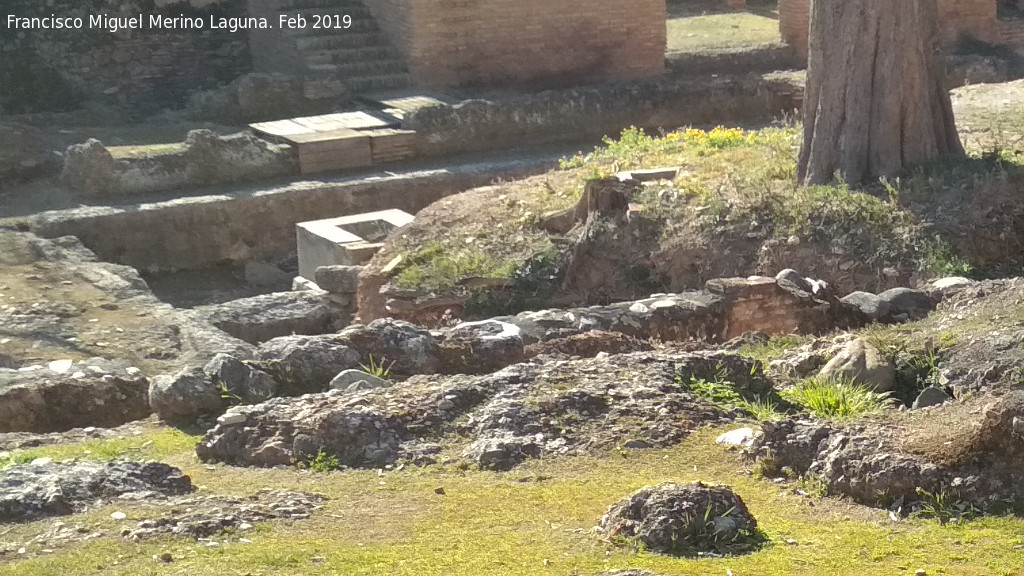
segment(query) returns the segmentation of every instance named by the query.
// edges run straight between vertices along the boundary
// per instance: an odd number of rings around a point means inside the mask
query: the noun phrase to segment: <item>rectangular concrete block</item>
[[[400,210],[381,211],[308,222],[303,222],[296,225],[296,235],[299,265],[299,275],[306,278],[316,278],[316,268],[323,266],[354,266],[362,264],[369,260],[381,246],[390,232],[413,221],[413,216]]]

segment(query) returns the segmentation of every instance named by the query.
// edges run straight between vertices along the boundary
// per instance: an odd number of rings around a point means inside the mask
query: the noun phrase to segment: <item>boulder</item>
[[[398,460],[399,434],[394,425],[380,410],[363,404],[351,404],[339,390],[323,394],[309,395],[298,398],[277,398],[255,406],[235,406],[231,413],[244,416],[246,425],[241,427],[233,423],[219,424],[208,432],[196,449],[198,457],[205,461],[218,461],[231,464],[269,467],[310,461],[322,452],[337,458],[341,465],[355,467],[382,467]]]
[[[529,458],[539,456],[542,447],[535,438],[505,434],[500,436],[487,437],[476,440],[465,449],[463,455],[466,459],[478,465],[481,469],[501,471],[508,471]]]
[[[852,341],[823,367],[819,373],[822,378],[841,380],[850,380],[857,384],[870,388],[877,392],[887,392],[893,389],[895,382],[895,367],[892,361],[884,355],[866,340],[858,338]]]
[[[324,391],[332,379],[343,370],[357,368],[362,360],[361,354],[349,346],[346,341],[337,335],[322,335],[318,336],[289,336],[276,338],[262,344],[256,351],[255,364],[272,375],[279,385],[279,392],[284,395],[297,395]]]
[[[525,360],[524,344],[520,328],[512,324],[495,320],[485,320],[459,324],[447,332],[441,346],[443,357],[442,372],[450,374],[463,373],[472,374],[493,372],[512,364]]]
[[[710,552],[718,554],[753,548],[758,542],[757,523],[740,497],[727,486],[717,485],[665,483],[654,487],[646,487],[611,507],[601,520],[600,526],[609,537],[623,537],[637,540],[649,550],[662,553],[685,555]]]
[[[122,186],[119,174],[119,162],[115,160],[105,146],[99,141],[95,139],[89,139],[85,143],[72,145],[66,149],[64,156],[64,164],[61,176],[62,181],[71,189],[91,197],[115,197],[121,192]]]
[[[292,275],[285,272],[275,265],[269,262],[261,261],[247,261],[244,266],[244,275],[246,284],[251,287],[262,289],[267,288],[281,290],[286,289],[292,282]]]
[[[360,354],[359,362],[368,363],[371,357],[375,363],[390,366],[393,373],[408,375],[437,373],[441,365],[441,354],[437,339],[427,330],[408,322],[387,318],[376,320],[365,326],[357,325],[348,327],[337,336]],[[332,377],[340,371],[333,372]]]
[[[204,367],[204,371],[211,381],[219,390],[232,396],[242,403],[251,404],[262,402],[276,395],[277,389],[277,384],[272,376],[245,363],[231,356],[224,354],[218,354]]]
[[[224,303],[197,308],[195,312],[219,329],[237,338],[253,344],[257,344],[278,337],[295,334],[314,335],[334,332],[348,322],[348,315],[331,304],[324,294],[306,291],[274,293],[236,300]]]
[[[0,374],[0,432],[63,432],[74,428],[95,427],[113,427],[144,418],[152,413],[148,399],[149,381],[136,369],[121,369],[99,359],[83,362],[54,361],[46,368],[28,372],[11,371],[9,375]]]
[[[13,466],[0,472],[0,524],[30,521],[45,517],[78,513],[116,499],[148,500],[155,497],[187,494],[193,491],[191,480],[178,469],[162,463],[153,462],[145,463],[126,461],[101,462],[79,461],[56,463],[44,459],[33,463]]]
[[[932,299],[937,301],[952,296],[973,285],[977,284],[977,281],[962,277],[944,277],[946,278],[937,279],[931,282],[926,286],[925,290]]]
[[[162,420],[169,422],[192,422],[201,417],[221,414],[228,405],[228,401],[220,389],[203,369],[198,367],[187,367],[172,375],[162,375],[154,378],[149,389],[149,404]]]
[[[316,268],[315,273],[315,282],[322,289],[335,294],[356,294],[358,290],[359,275],[363,268],[362,266],[339,266],[325,266]]]
[[[808,293],[812,293],[812,286],[806,278],[805,278],[796,271],[792,269],[786,269],[779,272],[775,277],[778,283],[786,287],[787,283],[789,287]]]
[[[909,319],[921,319],[936,308],[936,302],[924,291],[907,288],[894,288],[878,294],[878,297],[890,305],[890,312],[893,317],[898,317],[904,315]]]
[[[881,321],[887,318],[891,310],[891,306],[889,302],[874,294],[868,292],[856,291],[840,299],[841,303],[856,310],[861,316],[864,322],[868,323]]]
[[[940,405],[950,400],[950,396],[942,389],[934,386],[930,386],[921,391],[913,403],[912,408],[917,409]]]
[[[370,374],[362,370],[354,369],[350,369],[340,372],[329,384],[330,390],[340,390],[353,392],[357,391],[388,387],[392,385],[389,381]]]

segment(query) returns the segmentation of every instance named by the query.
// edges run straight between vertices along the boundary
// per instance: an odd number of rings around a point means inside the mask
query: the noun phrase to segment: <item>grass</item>
[[[106,461],[122,458],[142,460],[158,460],[170,455],[176,455],[193,450],[199,438],[184,431],[172,428],[162,427],[148,430],[139,436],[114,439],[91,440],[83,442],[25,449],[18,449],[8,452],[6,456],[0,457],[0,470],[14,464],[30,462],[38,458],[48,457],[58,461],[80,458],[84,459]]]
[[[189,452],[170,457],[208,493],[245,494],[267,486],[320,492],[332,498],[310,521],[266,524],[247,536],[253,543],[228,542],[214,549],[187,540],[169,539],[132,544],[113,539],[94,541],[30,560],[0,565],[2,576],[43,576],[145,574],[324,576],[337,574],[415,576],[562,576],[628,568],[644,569],[669,576],[725,574],[875,576],[910,573],[916,570],[963,575],[1017,574],[1024,569],[1024,556],[1020,552],[1024,521],[1010,517],[986,517],[962,526],[914,519],[892,524],[885,513],[829,498],[809,500],[743,472],[743,464],[735,454],[713,444],[721,429],[704,429],[674,449],[637,451],[605,458],[589,457],[535,461],[507,474],[441,468],[407,468],[400,472],[346,471],[323,475],[289,469],[253,470],[201,466]],[[591,530],[609,506],[643,486],[669,481],[699,481],[728,483],[740,494],[770,541],[767,547],[751,555],[710,559],[680,559],[611,545]],[[107,506],[82,517],[69,519],[116,529]],[[53,520],[15,527],[5,540],[49,527]],[[118,505],[132,521],[144,517],[144,506]],[[156,562],[152,556],[167,552],[175,558],[169,565]],[[442,485],[446,495],[434,493]]]
[[[815,417],[826,419],[844,419],[874,414],[891,404],[888,394],[875,392],[846,380],[837,380],[820,377],[813,377],[800,382],[791,389],[782,393],[782,397],[802,407]]]
[[[757,48],[781,45],[782,41],[779,30],[777,18],[773,18],[771,12],[758,14],[750,12],[701,13],[690,10],[675,9],[670,11],[667,27],[667,53],[669,57],[683,54]],[[708,9],[716,10],[715,6]]]

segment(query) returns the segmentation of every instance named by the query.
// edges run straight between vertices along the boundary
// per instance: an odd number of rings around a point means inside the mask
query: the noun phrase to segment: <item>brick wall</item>
[[[997,43],[1004,45],[1021,54],[1024,55],[1024,20],[1018,19],[1013,20],[997,21],[996,26]]]
[[[815,301],[809,294],[785,289],[773,278],[726,278],[707,281],[705,289],[712,294],[722,297],[726,300],[722,340],[728,340],[756,330],[769,335],[781,335],[795,333],[816,333],[825,331],[832,327],[829,303]]]
[[[431,86],[482,85],[565,85],[596,81],[638,79],[656,75],[664,71],[666,39],[666,6],[664,0],[560,0],[387,0],[366,0],[382,27],[408,59],[414,83]]]
[[[942,38],[948,44],[952,44],[962,37],[968,37],[987,42],[1000,42],[996,17],[997,4],[995,0],[937,0]],[[779,0],[779,23],[780,33],[784,41],[792,47],[801,60],[806,60],[809,28],[810,0]]]

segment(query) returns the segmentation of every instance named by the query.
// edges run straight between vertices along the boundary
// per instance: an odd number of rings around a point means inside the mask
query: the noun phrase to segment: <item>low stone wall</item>
[[[199,187],[220,183],[250,181],[298,173],[296,161],[290,147],[272,145],[248,133],[221,137],[208,130],[196,130],[189,133],[181,148],[170,152],[148,154],[133,158],[117,159],[97,140],[71,146],[66,153],[62,179],[74,192],[87,197],[121,197],[192,186]]]
[[[619,134],[624,127],[634,126],[652,129],[668,129],[694,124],[735,122],[754,119],[765,120],[801,107],[802,103],[802,87],[785,77],[750,75],[716,78],[673,78],[634,83],[600,85],[506,97],[499,100],[469,100],[453,105],[441,105],[422,108],[408,115],[403,122],[403,128],[417,130],[417,152],[425,157],[458,152],[576,140]]]
[[[75,236],[103,260],[128,265],[150,273],[200,268],[227,261],[243,262],[251,260],[280,261],[295,253],[295,225],[300,222],[318,220],[330,215],[338,216],[395,208],[414,213],[443,197],[499,179],[523,178],[549,169],[551,163],[532,160],[496,166],[467,165],[440,170],[361,178],[335,182],[300,182],[274,189],[238,192],[214,196],[192,197],[164,202],[123,207],[96,207],[41,213],[28,223],[33,232],[45,237]]]
[[[47,17],[54,14],[62,18],[83,18],[84,29],[39,30],[6,30],[0,39],[0,112],[17,113],[75,109],[86,99],[124,107],[139,114],[147,114],[181,104],[191,90],[214,87],[251,70],[247,35],[244,30],[235,32],[209,28],[210,15],[237,16],[245,12],[240,0],[220,0],[198,8],[183,2],[157,8],[144,0],[82,2],[78,0],[4,0],[5,13],[23,17]],[[142,14],[147,20],[151,14],[182,15],[205,18],[206,28],[199,30],[142,29],[115,31],[88,28],[88,16],[103,14],[122,16]]]

